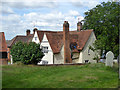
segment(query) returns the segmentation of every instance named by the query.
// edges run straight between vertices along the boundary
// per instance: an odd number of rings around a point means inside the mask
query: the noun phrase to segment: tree
[[[103,49],[104,50],[107,52],[108,51],[112,51],[115,55],[115,57],[117,57],[119,53],[118,50],[119,52],[119,29],[118,27],[120,26],[119,23],[119,3],[117,2],[108,2],[106,3],[105,2],[101,3],[102,4],[96,6],[96,7],[92,9],[87,12],[85,12],[85,17],[83,21],[84,21],[83,29],[94,29],[95,34],[97,39],[95,42],[95,47],[96,49],[100,49],[102,53]]]
[[[24,44],[21,42],[17,42],[19,43],[14,44],[11,49],[10,52],[12,56],[13,62],[21,61],[21,58],[20,58],[22,54],[22,49],[24,48]]]
[[[13,59],[14,62],[19,61],[20,61],[25,64],[36,64],[41,60],[44,55],[40,48],[40,45],[33,42],[28,43],[30,44],[26,43],[19,42],[14,45],[13,46],[11,50],[11,54],[13,58]]]

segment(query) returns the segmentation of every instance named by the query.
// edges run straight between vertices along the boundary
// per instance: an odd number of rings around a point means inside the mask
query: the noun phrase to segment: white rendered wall
[[[41,59],[49,62],[47,63],[49,64],[53,64],[53,52],[51,48],[47,38],[46,35],[47,34],[44,34],[43,39],[40,45],[40,47],[43,46],[44,47],[48,47],[48,53],[43,53],[46,55]],[[39,64],[39,63],[38,62],[38,64]]]
[[[80,51],[79,60],[79,61],[77,62],[82,63],[82,55],[83,57],[82,53],[83,55],[82,51]]]
[[[79,63],[79,54],[81,53],[73,53],[73,57],[71,58],[73,58],[72,63]]]
[[[62,46],[62,48],[60,52],[61,53],[55,54],[54,55],[54,64],[64,64],[64,46]]]
[[[94,56],[95,56],[95,52],[91,51],[93,50],[89,50],[89,47],[89,46],[93,46],[94,41],[95,43],[96,38],[93,32],[92,32],[87,42],[86,43],[86,44],[81,52],[79,61],[83,63],[85,63],[85,60],[89,60],[89,62],[94,63],[97,61],[93,60]],[[88,49],[90,53],[90,56],[88,53]],[[82,60],[81,61],[81,59],[82,59]]]
[[[39,43],[40,43],[37,32],[36,30],[35,33],[33,37],[32,42],[34,42],[38,44]],[[36,36],[36,41],[35,39]]]

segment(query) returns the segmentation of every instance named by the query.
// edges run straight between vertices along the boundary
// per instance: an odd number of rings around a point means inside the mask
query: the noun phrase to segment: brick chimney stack
[[[63,36],[64,50],[64,63],[72,63],[71,55],[70,48],[70,42],[69,38],[70,40],[69,35],[69,25],[68,21],[64,21],[63,28]]]
[[[82,30],[82,23],[79,21],[77,24],[77,30],[78,32]]]
[[[27,29],[26,34],[26,36],[30,35],[30,31],[31,30]]]

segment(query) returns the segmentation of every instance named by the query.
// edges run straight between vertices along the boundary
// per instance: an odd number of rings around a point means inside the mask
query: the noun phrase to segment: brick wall
[[[64,49],[64,63],[72,63],[71,55],[70,48],[69,34],[69,25],[68,21],[64,21],[63,28],[63,35]]]
[[[0,65],[2,64],[6,65],[4,64],[8,64],[8,59],[0,59]]]

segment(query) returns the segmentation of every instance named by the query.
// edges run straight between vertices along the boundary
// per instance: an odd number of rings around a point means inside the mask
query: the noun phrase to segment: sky
[[[84,13],[85,12],[93,8],[97,5],[101,3],[102,2],[106,2],[110,0],[2,0],[0,3],[0,24],[0,32],[4,32],[6,40],[10,40],[16,36],[17,35],[26,35],[26,30],[29,29],[31,30],[31,33],[33,33],[33,30],[36,26],[38,29],[39,30],[58,31],[62,31],[63,29],[63,25],[64,21],[68,21],[70,25],[70,31],[78,29],[77,28],[77,22],[83,20],[85,16]]]

